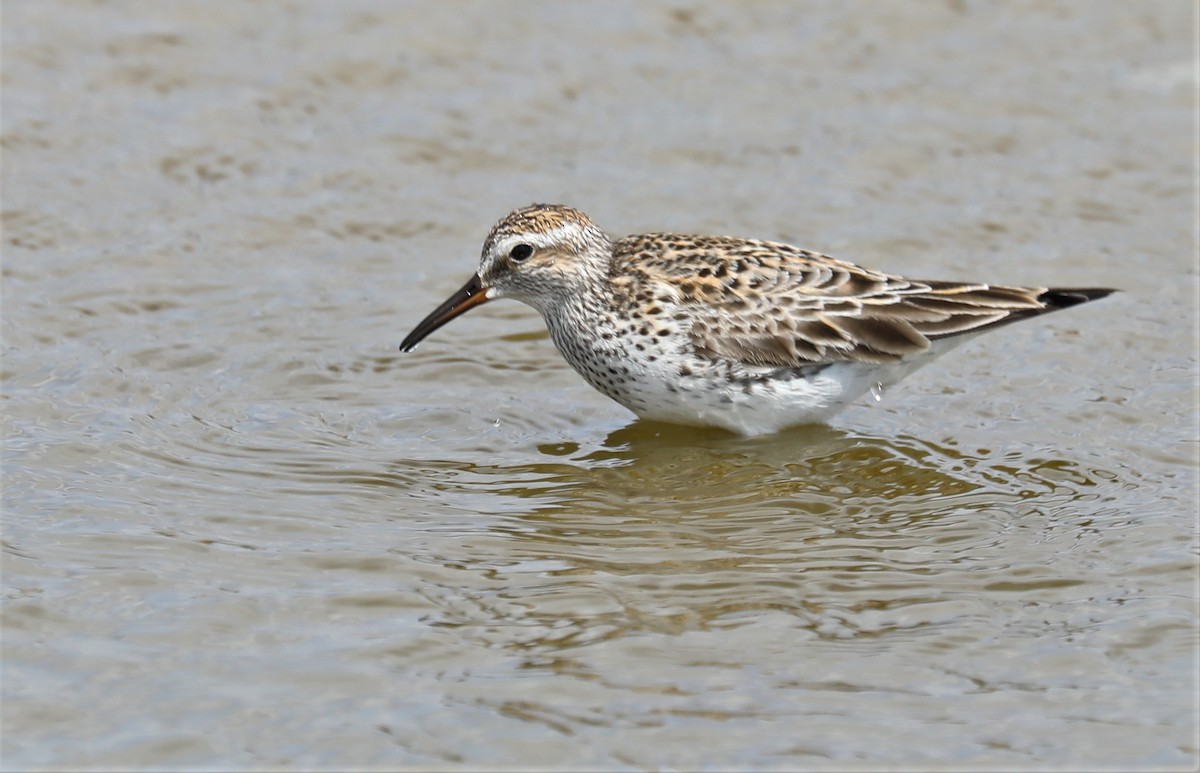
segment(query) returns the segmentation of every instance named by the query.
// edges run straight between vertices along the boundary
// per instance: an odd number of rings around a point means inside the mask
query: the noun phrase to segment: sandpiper
[[[399,348],[407,352],[438,328],[475,306],[497,298],[514,298],[539,310],[559,351],[590,385],[643,418],[671,423],[720,427],[745,435],[765,434],[793,425],[823,421],[869,391],[877,393],[961,342],[1001,325],[1105,297],[1114,290],[1011,287],[969,282],[909,280],[785,244],[744,238],[654,233],[611,239],[582,212],[562,205],[537,204],[512,212],[495,225],[484,242],[478,271],[464,286],[417,325]]]

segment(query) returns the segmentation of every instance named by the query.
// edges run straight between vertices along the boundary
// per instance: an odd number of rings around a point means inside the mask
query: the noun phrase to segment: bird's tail
[[[1037,300],[1045,305],[1049,311],[1067,308],[1090,301],[1106,297],[1117,290],[1109,288],[1052,288],[1044,291],[1037,296]]]

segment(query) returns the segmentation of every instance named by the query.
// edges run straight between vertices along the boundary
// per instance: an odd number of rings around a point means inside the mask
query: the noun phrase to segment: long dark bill
[[[418,324],[399,346],[402,352],[410,352],[427,336],[450,321],[476,306],[485,303],[488,299],[479,276],[477,273],[460,289]]]

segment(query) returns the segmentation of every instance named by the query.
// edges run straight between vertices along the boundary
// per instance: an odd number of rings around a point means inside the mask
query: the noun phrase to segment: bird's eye
[[[534,252],[532,245],[522,243],[513,247],[509,255],[510,259],[515,262],[522,262],[529,258]]]

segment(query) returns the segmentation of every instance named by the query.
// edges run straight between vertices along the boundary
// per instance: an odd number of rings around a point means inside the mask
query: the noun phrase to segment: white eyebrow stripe
[[[514,235],[513,241],[517,243],[527,242],[536,247],[545,248],[570,240],[569,237],[577,237],[582,234],[582,227],[576,223],[565,223],[547,231],[539,232],[529,232],[519,235]],[[507,249],[508,240],[504,243]]]
[[[529,231],[507,235],[493,244],[491,253],[483,258],[480,270],[486,273],[492,271],[511,251],[517,244],[526,243],[538,249],[544,249],[558,244],[578,242],[584,237],[585,225],[574,222],[566,222],[544,231]]]

